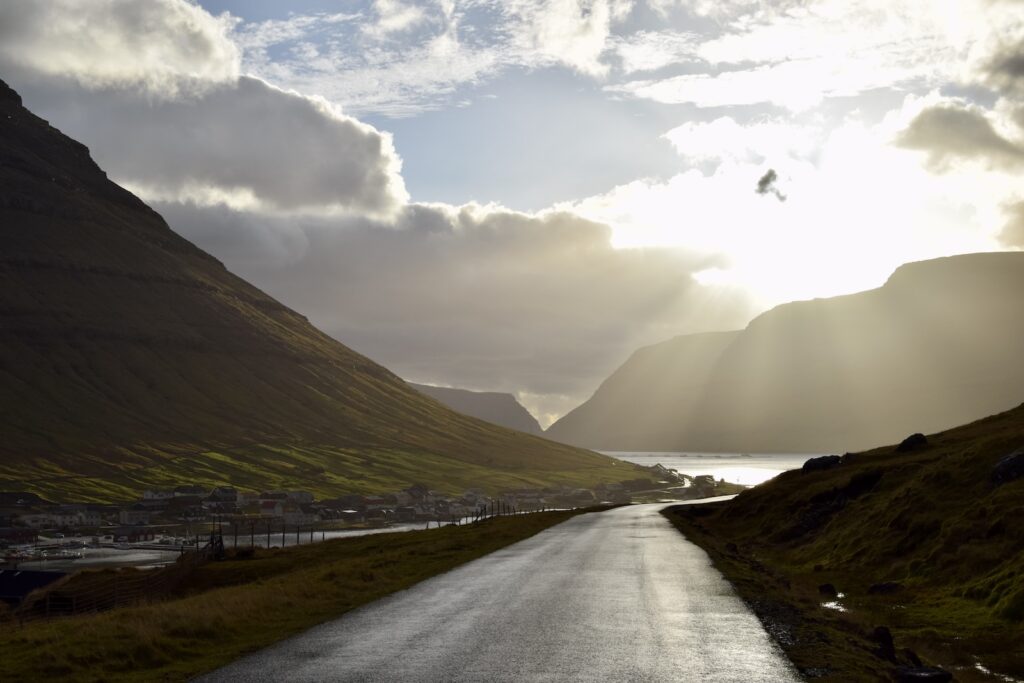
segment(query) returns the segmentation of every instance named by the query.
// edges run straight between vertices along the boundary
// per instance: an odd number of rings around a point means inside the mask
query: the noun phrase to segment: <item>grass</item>
[[[672,510],[668,516],[689,538],[706,549],[718,567],[775,633],[793,661],[811,677],[837,681],[888,677],[895,665],[911,660],[902,650],[909,647],[922,659],[951,670],[961,681],[996,680],[975,669],[977,663],[1004,675],[1024,678],[1024,479],[995,487],[989,474],[1000,459],[1024,444],[1024,406],[1008,412],[931,436],[926,447],[902,454],[890,446],[847,456],[839,467],[817,473],[789,472],[726,503]],[[871,635],[878,625],[891,629],[897,649],[896,663],[877,656],[878,643]],[[845,596],[839,600],[846,612],[826,608],[818,586],[829,583]],[[870,594],[871,585],[896,582],[900,589],[890,594]]]
[[[360,537],[284,549],[241,551],[225,561],[207,564],[191,577],[175,599],[89,615],[16,626],[9,623],[0,630],[0,679],[26,681],[62,678],[80,681],[180,681],[219,667],[235,659],[384,596],[516,542],[585,511],[576,510],[497,518],[475,525]]]

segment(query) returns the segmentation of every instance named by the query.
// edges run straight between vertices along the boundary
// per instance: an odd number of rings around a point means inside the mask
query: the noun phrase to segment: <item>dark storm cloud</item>
[[[457,209],[409,204],[392,227],[359,218],[294,220],[175,204],[156,206],[175,229],[224,260],[229,267],[304,314],[325,331],[410,379],[495,390],[577,395],[580,399],[639,345],[656,342],[688,330],[742,326],[751,312],[747,300],[718,293],[713,307],[708,292],[694,282],[690,275],[713,264],[710,260],[666,249],[618,250],[611,247],[609,228],[562,212],[535,217],[502,210],[473,207]]]
[[[897,144],[906,148],[928,152],[928,163],[934,170],[944,170],[954,159],[969,159],[981,161],[991,168],[1007,169],[1021,165],[1024,161],[1024,150],[1016,143],[1002,136],[993,126],[984,113],[976,109],[950,105],[941,105],[926,109],[919,113],[897,140]]]
[[[986,65],[986,79],[989,85],[1002,92],[1020,94],[1024,93],[1024,45],[1018,44],[1005,47],[994,54]]]
[[[756,193],[761,195],[772,194],[781,202],[785,202],[787,198],[777,187],[776,183],[778,179],[778,175],[774,169],[769,169],[758,181],[756,189]]]

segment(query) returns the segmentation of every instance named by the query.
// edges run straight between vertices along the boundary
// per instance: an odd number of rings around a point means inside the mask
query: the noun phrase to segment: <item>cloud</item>
[[[105,0],[101,2],[81,2],[74,0],[8,0],[0,5],[0,61],[12,68],[75,80],[90,88],[137,88],[155,96],[174,96],[180,92],[200,90],[210,85],[233,81],[239,74],[239,51],[228,36],[233,21],[227,16],[215,17],[186,0]]]
[[[906,148],[928,152],[928,164],[936,171],[946,170],[954,160],[961,159],[981,161],[991,168],[1004,169],[1017,167],[1024,163],[1024,147],[1000,134],[982,109],[957,103],[942,103],[922,110],[897,139],[897,144]]]
[[[713,307],[710,292],[691,277],[719,261],[678,249],[614,249],[610,243],[610,228],[562,211],[529,216],[497,207],[408,205],[393,226],[363,219],[288,218],[179,204],[160,204],[156,207],[175,229],[224,260],[229,267],[305,315],[330,334],[412,380],[480,389],[532,393],[534,406],[550,405],[556,396],[572,395],[578,402],[639,345],[659,341],[685,331],[742,325],[752,313],[743,295],[721,295]]]
[[[98,161],[111,176],[148,200],[175,200],[211,204],[223,203],[267,211],[328,212],[348,211],[387,216],[395,212],[408,199],[400,173],[401,162],[388,135],[343,114],[324,100],[283,91],[254,78],[241,76],[237,81],[212,87],[198,95],[170,100],[152,100],[133,92],[93,92],[50,85],[46,82],[25,88],[26,101],[41,100],[41,113],[59,115],[63,130],[91,146]]]
[[[696,47],[699,43],[699,36],[694,33],[682,31],[641,31],[625,36],[613,36],[611,40],[611,48],[620,60],[622,73],[631,74],[639,72],[656,71],[665,67],[697,62]]]
[[[769,157],[810,158],[822,141],[823,134],[816,126],[795,124],[777,120],[761,118],[742,125],[731,117],[720,117],[710,122],[689,121],[669,131],[662,136],[669,141],[680,155],[688,159],[703,161],[728,159],[742,161],[761,161]]]
[[[234,22],[228,16],[216,17],[183,0],[28,3],[17,1],[0,5],[0,69],[35,111],[60,123],[62,130],[88,145],[110,176],[147,199],[221,203],[261,210],[330,213],[342,211],[389,217],[409,199],[400,173],[401,163],[390,136],[345,114],[324,99],[281,90],[257,78],[238,75],[239,51],[227,34]],[[287,27],[267,28],[269,34],[287,32]],[[344,21],[337,14],[327,21]]]
[[[821,135],[813,154],[786,153],[771,157],[771,167],[791,184],[786,203],[766,201],[753,191],[754,181],[766,173],[765,160],[758,155],[730,154],[662,180],[637,180],[591,198],[561,205],[567,210],[614,227],[613,242],[621,246],[678,245],[699,253],[723,255],[725,264],[698,274],[702,282],[739,286],[755,296],[759,305],[769,306],[796,299],[840,295],[879,286],[901,263],[954,254],[999,249],[995,237],[1003,221],[999,206],[1020,193],[1017,174],[958,166],[941,175],[924,168],[917,153],[890,145],[898,120],[870,126],[852,119]]]
[[[427,15],[421,7],[406,4],[398,0],[374,0],[373,6],[378,18],[376,23],[364,27],[364,33],[376,36],[385,36],[410,30],[427,19]]]
[[[1024,94],[1024,43],[1020,43],[1012,47],[1005,47],[989,57],[983,68],[987,82],[998,90],[1019,95]]]
[[[1009,247],[1015,248],[1024,249],[1024,202],[1018,202],[1008,207],[1007,210],[1009,217],[1002,230],[999,236],[1000,242]]]
[[[785,202],[787,198],[778,188],[776,184],[778,179],[778,175],[774,169],[770,169],[758,180],[755,192],[760,195],[772,194],[781,202]]]
[[[602,59],[614,23],[625,18],[632,9],[633,2],[624,0],[513,0],[506,3],[507,16],[511,19],[522,55],[529,61],[536,61],[538,55],[544,61],[563,64],[589,76],[600,77],[608,73],[609,67]]]

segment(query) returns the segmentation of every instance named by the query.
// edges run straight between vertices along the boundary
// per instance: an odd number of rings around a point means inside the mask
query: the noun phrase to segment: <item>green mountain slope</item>
[[[530,434],[540,435],[544,432],[535,418],[511,394],[495,392],[480,392],[461,389],[409,383],[413,388],[437,400],[456,411],[498,425]]]
[[[687,535],[709,549],[716,562],[770,621],[782,619],[789,652],[799,666],[832,669],[826,680],[880,680],[897,661],[909,661],[902,653],[890,661],[873,653],[880,644],[869,636],[876,626],[891,628],[898,648],[910,647],[923,657],[958,671],[956,680],[994,680],[978,673],[975,663],[1019,678],[1024,674],[1024,473],[1024,405],[1010,411],[928,437],[928,444],[901,452],[894,445],[846,456],[830,470],[788,472],[723,504],[674,512]],[[817,589],[826,583],[836,587],[843,612],[821,606],[832,598]]]
[[[904,265],[881,288],[847,296],[790,303],[764,313],[732,337],[717,337],[709,348],[703,337],[681,338],[649,349],[629,361],[587,402],[546,432],[560,441],[604,449],[824,452],[861,449],[896,440],[908,433],[935,431],[1002,410],[1024,401],[1024,364],[1020,363],[1020,340],[1024,333],[1024,309],[1019,298],[1024,288],[1024,252],[970,254]],[[637,420],[644,420],[646,434],[632,438]],[[669,380],[659,378],[659,364]]]
[[[415,391],[394,374],[319,332],[305,319],[226,270],[218,261],[171,231],[161,217],[131,194],[109,181],[81,146],[27,111],[14,91],[0,84],[0,488],[22,488],[50,496],[101,499],[135,494],[144,487],[192,481],[229,482],[242,487],[300,487],[327,494],[347,490],[382,490],[419,481],[444,489],[475,485],[489,488],[563,482],[585,483],[636,476],[607,458],[508,430],[460,415]]]

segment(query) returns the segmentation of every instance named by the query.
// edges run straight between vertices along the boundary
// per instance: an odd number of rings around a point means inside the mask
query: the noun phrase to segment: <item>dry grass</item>
[[[16,626],[7,624],[0,633],[0,680],[17,681],[68,679],[79,681],[122,681],[185,680],[344,613],[352,609],[535,534],[581,511],[564,511],[493,519],[477,525],[361,537],[280,550],[241,552],[239,556],[203,567],[182,589],[182,598],[98,614]]]

